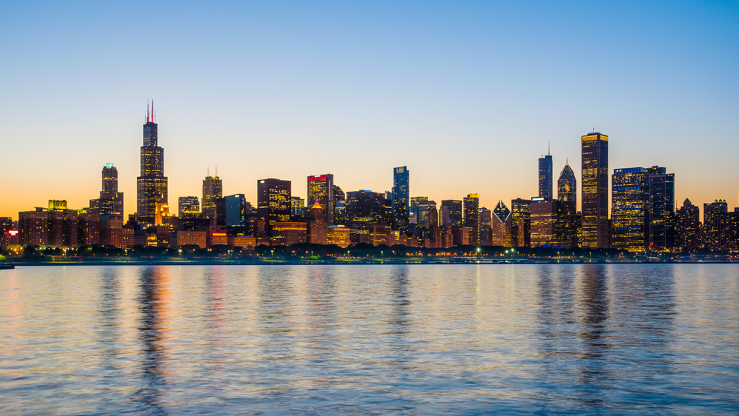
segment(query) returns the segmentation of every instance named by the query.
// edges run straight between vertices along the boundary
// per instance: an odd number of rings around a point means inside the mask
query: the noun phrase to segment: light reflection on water
[[[200,266],[28,267],[0,273],[0,411],[21,414],[75,414],[135,412],[147,414],[194,413],[439,413],[521,412],[526,413],[738,413],[739,402],[739,268],[735,265],[667,265],[465,265],[311,266]]]

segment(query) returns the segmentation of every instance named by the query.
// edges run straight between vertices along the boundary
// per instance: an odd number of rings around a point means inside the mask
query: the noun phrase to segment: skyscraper
[[[729,226],[728,206],[725,200],[718,199],[709,204],[705,203],[703,211],[704,217],[703,225],[704,243],[706,249],[713,251],[726,251],[729,247],[729,236],[728,234]]]
[[[662,167],[654,166],[646,170],[649,177],[649,227],[648,232],[650,249],[659,251],[673,248],[675,241],[675,200],[674,173],[666,173],[666,168]]]
[[[246,200],[244,194],[229,195],[223,198],[225,207],[225,227],[246,227],[246,219],[251,209],[250,205]]]
[[[558,181],[558,193],[557,198],[561,201],[565,201],[574,203],[576,207],[577,197],[577,188],[575,175],[568,163],[567,162],[560,175]]]
[[[195,218],[199,216],[200,212],[199,201],[197,196],[188,196],[184,197],[178,197],[178,214],[180,219],[191,218]]]
[[[582,246],[586,248],[608,248],[609,235],[608,210],[608,136],[597,132],[594,132],[581,137],[582,151]]]
[[[137,178],[137,216],[140,223],[150,226],[154,224],[158,204],[168,204],[168,179],[164,175],[164,149],[158,146],[158,126],[154,121],[155,115],[152,101],[151,110],[147,104],[146,122],[143,127],[143,145],[141,149],[141,176]]]
[[[493,225],[495,220],[490,210],[485,207],[479,208],[479,244],[488,246],[493,245],[492,240]]]
[[[464,203],[464,218],[465,226],[471,228],[470,245],[480,245],[479,234],[479,194],[468,194],[468,196],[463,199]]]
[[[208,174],[203,181],[202,200],[201,199],[202,207],[202,214],[204,218],[208,218],[212,220],[216,219],[216,205],[217,199],[222,198],[222,181],[219,177],[216,170],[216,175],[213,177]]]
[[[692,252],[700,249],[700,229],[699,208],[691,203],[690,199],[686,199],[683,205],[676,213],[677,220],[676,229],[676,236],[679,247],[685,252]]]
[[[553,199],[553,163],[551,153],[539,158],[539,197]]]
[[[612,178],[612,217],[613,224],[612,247],[634,251],[644,251],[649,245],[648,231],[649,217],[649,176],[646,169],[641,167],[615,169]]]
[[[264,221],[264,227],[266,235],[271,237],[273,227],[276,222],[286,222],[290,221],[292,211],[291,192],[291,182],[286,180],[282,180],[270,178],[257,181],[257,191],[258,195],[257,210],[257,215],[260,221]]]
[[[511,221],[511,234],[513,245],[516,247],[530,247],[530,238],[531,200],[518,198],[511,201],[512,206]]]
[[[491,245],[496,246],[510,247],[513,246],[512,231],[512,223],[513,219],[511,214],[511,210],[506,206],[502,200],[500,200],[493,211],[492,222],[492,234]]]
[[[90,206],[91,212],[103,215],[110,215],[123,218],[123,193],[118,192],[118,172],[114,165],[110,163],[104,166],[102,172],[102,190],[98,199],[90,200]]]
[[[308,206],[310,207],[314,206],[315,202],[319,202],[324,212],[325,221],[329,223],[333,223],[334,219],[335,202],[333,193],[334,193],[333,174],[322,174],[324,175],[312,176],[307,176],[307,184]]]
[[[409,171],[406,166],[393,168],[394,179],[393,184],[391,206],[391,215],[393,219],[393,226],[397,229],[403,231],[407,231],[409,223],[408,220],[410,204],[409,179]]]
[[[463,205],[461,200],[442,200],[441,205],[442,209],[446,207],[448,211],[449,220],[449,224],[444,224],[444,226],[461,226],[463,222]]]

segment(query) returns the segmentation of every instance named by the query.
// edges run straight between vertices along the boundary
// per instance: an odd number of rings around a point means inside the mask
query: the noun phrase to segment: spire
[[[154,105],[153,100],[152,98],[151,109],[151,121],[153,124],[154,120]]]
[[[147,99],[147,108],[146,119],[146,123],[150,122],[149,121],[150,113],[149,107],[150,103],[149,104],[149,99]]]
[[[551,144],[550,142],[552,141],[548,140],[548,155],[551,155]]]
[[[210,173],[209,166],[207,168],[207,177],[210,177]]]
[[[218,168],[216,164],[215,169],[215,176],[217,179],[218,175]]]

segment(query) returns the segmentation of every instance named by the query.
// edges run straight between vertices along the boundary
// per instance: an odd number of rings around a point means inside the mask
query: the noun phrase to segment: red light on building
[[[314,176],[308,177],[308,181],[324,181],[327,179],[327,175],[322,175],[320,176]]]
[[[226,237],[227,235],[227,233],[219,233],[216,232],[212,233],[212,236],[215,237]]]
[[[8,234],[9,236],[14,237],[18,235],[19,231],[17,230],[8,230]]]

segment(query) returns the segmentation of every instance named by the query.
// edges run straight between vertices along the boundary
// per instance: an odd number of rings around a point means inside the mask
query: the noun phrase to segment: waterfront
[[[13,414],[75,414],[137,412],[146,414],[263,412],[270,413],[516,413],[738,413],[739,401],[739,266],[735,264],[656,264],[500,265],[133,266],[25,267],[0,272],[0,410]]]

